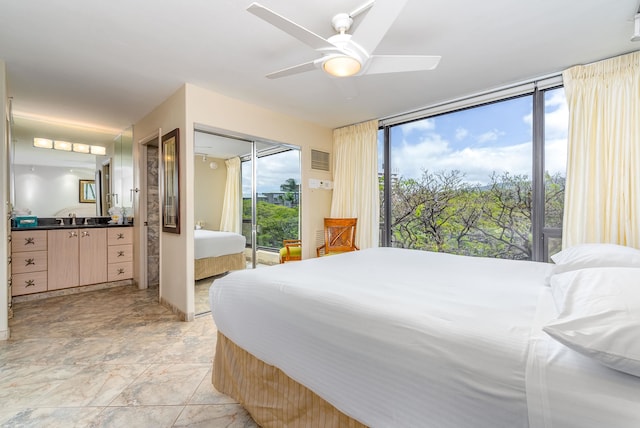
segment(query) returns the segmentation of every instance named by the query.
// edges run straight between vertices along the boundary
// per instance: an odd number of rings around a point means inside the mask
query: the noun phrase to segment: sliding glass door
[[[252,248],[250,259],[252,266],[273,264],[278,262],[278,252],[284,239],[299,239],[300,213],[299,207],[300,197],[300,152],[298,148],[280,144],[256,141],[252,155],[243,157],[243,232],[247,237],[251,236]]]

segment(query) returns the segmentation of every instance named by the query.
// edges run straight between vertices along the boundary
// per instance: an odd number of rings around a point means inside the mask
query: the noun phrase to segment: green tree
[[[293,205],[298,203],[299,185],[294,178],[288,178],[284,183],[280,185],[280,190],[284,192],[283,200],[291,202]]]

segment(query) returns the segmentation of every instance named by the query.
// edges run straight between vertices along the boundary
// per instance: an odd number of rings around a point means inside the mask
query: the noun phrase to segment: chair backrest
[[[325,253],[354,251],[358,249],[355,244],[357,218],[325,218],[324,221],[325,245]]]

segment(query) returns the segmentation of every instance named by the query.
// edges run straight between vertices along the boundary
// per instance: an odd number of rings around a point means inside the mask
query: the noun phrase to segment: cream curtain
[[[563,248],[582,243],[613,243],[640,248],[640,51],[588,65],[574,67],[565,71],[563,77],[569,110],[569,132],[567,174],[563,227]]]
[[[348,217],[354,217],[358,218],[356,241],[358,247],[362,249],[378,246],[379,223],[379,190],[377,168],[377,143],[378,121],[374,120],[334,130],[334,185],[331,210],[331,217],[343,218]]]
[[[223,202],[222,215],[220,229],[222,231],[234,232],[240,234],[242,233],[241,224],[242,226],[241,166],[241,161],[239,157],[235,157],[224,161],[227,168],[227,175],[225,191]]]

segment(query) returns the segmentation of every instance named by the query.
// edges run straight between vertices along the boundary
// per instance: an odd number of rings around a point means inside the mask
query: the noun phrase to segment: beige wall
[[[7,112],[6,108],[7,103],[6,80],[6,69],[4,61],[0,60],[0,98],[3,102],[3,107],[0,116],[0,165],[4,165],[0,174],[0,191],[2,195],[2,203],[0,203],[0,242],[3,242],[0,246],[0,284],[2,284],[2,290],[0,293],[0,340],[5,340],[9,338],[8,315],[8,302],[7,283],[9,276],[8,266],[6,262],[8,259],[8,234],[9,232],[7,220],[9,201],[10,194],[8,190],[9,173],[7,167],[9,164],[7,153],[8,146],[6,125],[7,121]]]
[[[187,174],[187,168],[193,165],[191,154],[191,162],[187,162],[185,136],[187,129],[185,122],[185,88],[181,87],[177,91],[145,117],[134,125],[134,158],[138,163],[142,158],[140,153],[143,149],[140,142],[156,132],[161,128],[161,136],[179,127],[180,148],[179,154],[180,168],[179,173],[181,234],[176,234],[160,232],[160,299],[184,314],[187,314],[187,296],[185,291],[186,271],[189,260],[193,269],[193,250],[192,245],[188,245],[184,230],[187,226],[186,220],[188,220],[186,198]],[[135,245],[137,256],[136,268],[134,274],[134,278],[143,288],[147,284],[140,284],[141,272],[145,263],[139,256],[145,236],[141,221],[134,221],[136,239]],[[136,164],[135,182],[137,187],[145,190],[144,174],[147,168]],[[139,197],[135,205],[135,216],[138,220],[140,209],[138,205]]]
[[[207,157],[206,161],[202,162],[202,156],[196,156],[194,162],[194,219],[195,223],[204,222],[203,229],[214,230],[219,230],[226,180],[227,169],[223,159]],[[219,168],[215,169],[211,169],[209,164],[215,161]]]
[[[324,217],[330,214],[331,191],[308,189],[308,183],[311,178],[326,180],[331,179],[330,173],[310,170],[310,148],[332,152],[332,129],[294,118],[212,92],[192,85],[187,84],[134,126],[135,150],[140,151],[139,141],[161,128],[163,134],[175,128],[180,127],[180,200],[181,234],[161,233],[160,260],[160,298],[184,314],[188,320],[194,319],[194,301],[193,230],[195,226],[195,178],[194,127],[198,125],[266,140],[300,146],[302,159],[301,236],[304,244],[303,251],[305,257],[311,257],[315,251],[315,238],[317,230],[322,230]],[[140,183],[140,167],[138,167],[138,183]],[[136,222],[136,227],[140,228],[140,222]],[[143,234],[139,231],[140,242]]]

